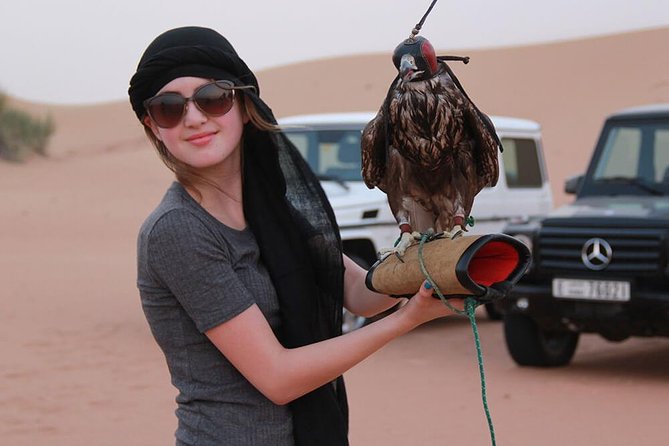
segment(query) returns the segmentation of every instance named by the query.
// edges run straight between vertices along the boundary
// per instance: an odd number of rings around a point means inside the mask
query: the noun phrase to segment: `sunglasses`
[[[168,129],[177,126],[181,121],[186,112],[188,102],[192,101],[201,112],[210,117],[219,117],[224,115],[232,109],[234,102],[235,90],[248,89],[256,89],[252,86],[235,86],[232,82],[225,80],[219,80],[204,84],[196,89],[191,97],[185,97],[175,92],[168,92],[156,95],[144,101],[143,104],[149,116],[158,127]]]

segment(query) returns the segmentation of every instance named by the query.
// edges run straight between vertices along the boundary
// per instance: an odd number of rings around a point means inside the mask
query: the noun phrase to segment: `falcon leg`
[[[378,255],[379,259],[383,260],[393,253],[401,260],[405,253],[407,248],[416,243],[421,238],[421,234],[412,230],[410,225],[406,224],[400,225],[401,233],[398,243],[392,248],[387,248],[379,250]]]
[[[464,215],[456,215],[454,218],[454,225],[451,231],[445,232],[445,236],[451,239],[455,239],[463,236],[465,229],[465,220]]]

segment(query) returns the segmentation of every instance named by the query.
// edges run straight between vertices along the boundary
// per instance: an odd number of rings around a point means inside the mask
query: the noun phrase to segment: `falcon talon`
[[[464,235],[464,231],[461,229],[460,229],[450,236],[450,239],[453,240],[463,236]]]
[[[382,262],[391,255],[393,254],[392,250],[391,250],[382,253],[380,252],[377,253],[377,258],[379,262]]]
[[[437,239],[444,238],[444,232],[439,232],[437,233],[428,231],[425,235],[426,235],[425,243],[430,242]]]

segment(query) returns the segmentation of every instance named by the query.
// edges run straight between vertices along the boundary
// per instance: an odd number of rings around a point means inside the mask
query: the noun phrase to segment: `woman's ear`
[[[146,127],[150,128],[153,134],[158,140],[162,141],[158,128],[148,115],[146,115],[143,119],[143,123]]]

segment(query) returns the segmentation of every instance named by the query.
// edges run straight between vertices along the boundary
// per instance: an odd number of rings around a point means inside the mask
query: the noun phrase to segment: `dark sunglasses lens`
[[[200,110],[209,115],[216,116],[221,116],[229,112],[233,105],[234,99],[234,94],[232,89],[224,88],[214,83],[205,85],[194,94],[193,99]]]
[[[183,115],[186,101],[180,94],[164,94],[156,97],[149,101],[147,108],[150,116],[159,127],[168,128],[176,126],[180,121]]]

